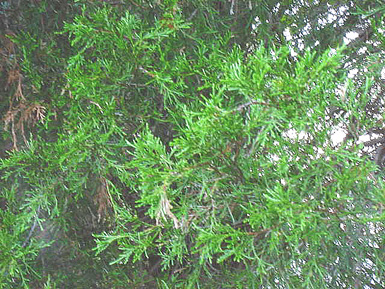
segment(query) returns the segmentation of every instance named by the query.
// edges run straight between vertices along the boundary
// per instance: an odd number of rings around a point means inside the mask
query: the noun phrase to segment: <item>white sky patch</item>
[[[305,48],[304,41],[301,39],[299,39],[298,42],[298,49],[303,50]]]
[[[290,28],[286,28],[283,32],[283,33],[285,37],[286,41],[288,41],[292,40],[292,36],[290,32]]]
[[[302,31],[304,35],[308,35],[311,31],[311,26],[308,22],[305,27],[304,27]]]
[[[285,38],[287,42],[290,42],[293,38],[291,34],[290,29],[288,26],[283,32]],[[289,45],[289,47],[290,53],[292,57],[296,58],[297,55],[298,57],[298,53],[296,53],[291,45]]]
[[[299,9],[296,5],[294,8],[293,6],[291,10],[286,10],[284,13],[288,15],[294,15],[298,13]]]
[[[297,139],[300,140],[306,139],[307,135],[308,134],[304,131],[297,132],[295,129],[289,129],[288,131],[283,134],[287,136],[287,137],[293,140]]]
[[[367,47],[363,47],[358,50],[358,54],[363,54],[368,50]]]
[[[346,6],[342,6],[339,8],[339,12],[342,14],[348,10],[348,7]]]
[[[293,58],[296,58],[298,56],[298,52],[297,54],[292,47],[288,48],[290,49],[290,53]]]
[[[331,135],[331,139],[333,144],[333,146],[337,146],[337,145],[341,144],[346,136],[346,133],[344,129],[342,128],[337,128],[335,129],[334,129]]]
[[[337,20],[337,13],[335,9],[330,9],[329,8],[328,13],[327,19],[329,23],[333,22],[333,21]]]
[[[345,45],[347,45],[352,41],[358,37],[360,35],[356,32],[352,31],[347,33],[346,34],[343,40]]]
[[[370,247],[378,249],[380,248],[378,244],[375,242],[371,240],[370,239],[368,243]]]
[[[327,24],[327,20],[323,18],[319,18],[321,19],[318,19],[318,24],[322,27],[323,27]]]
[[[360,136],[357,142],[359,144],[364,143],[368,141],[370,141],[370,136],[368,135],[363,135],[361,136]]]
[[[278,4],[273,8],[273,12],[277,13],[279,10],[280,4],[278,1]]]
[[[252,29],[255,30],[256,30],[259,25],[262,24],[259,17],[257,17],[254,19],[255,21],[252,25]]]
[[[350,70],[348,74],[349,79],[350,78],[354,78],[357,73],[358,73],[358,69],[355,68],[355,69]]]
[[[280,160],[279,156],[275,154],[274,154],[270,156],[273,162],[274,161],[276,162]]]
[[[329,56],[332,56],[336,54],[336,49],[332,48],[330,48]]]

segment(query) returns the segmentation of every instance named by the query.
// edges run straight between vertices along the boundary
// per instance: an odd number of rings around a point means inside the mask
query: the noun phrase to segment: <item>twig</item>
[[[364,142],[364,144],[363,142],[364,146],[370,146],[375,145],[379,143],[383,143],[385,140],[385,138],[383,137],[381,138],[380,138]]]
[[[134,83],[117,83],[118,85],[126,87],[144,87],[151,88],[155,88],[157,87],[148,84]]]
[[[195,9],[191,15],[187,18],[186,22],[191,21],[189,20],[193,20],[192,19],[195,15],[197,13],[198,9]]]
[[[244,104],[240,105],[236,108],[232,110],[233,113],[238,111],[239,112],[243,110],[245,108],[252,105],[257,104],[263,105],[265,106],[269,106],[271,105],[265,102],[262,102],[254,100],[252,100]]]
[[[30,231],[25,241],[23,242],[22,247],[24,248],[27,244],[31,237],[33,232],[34,232],[35,229],[37,224],[38,215],[40,211],[40,206],[39,204],[37,211],[35,215],[35,219]]]

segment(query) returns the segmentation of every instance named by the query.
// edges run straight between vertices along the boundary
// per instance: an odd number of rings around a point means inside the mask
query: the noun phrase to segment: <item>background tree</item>
[[[2,175],[0,250],[0,284],[5,288],[66,288],[72,286],[83,288],[193,288],[197,287],[212,288],[380,288],[384,287],[383,178],[372,161],[383,140],[382,112],[383,106],[383,3],[370,1],[231,1],[66,1],[11,1],[2,3],[3,46],[1,51],[3,136],[0,168]],[[357,37],[348,43],[348,32],[357,32]],[[336,130],[344,138],[336,142]]]

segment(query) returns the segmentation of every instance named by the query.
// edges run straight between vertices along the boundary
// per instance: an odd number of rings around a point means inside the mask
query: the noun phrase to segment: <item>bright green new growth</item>
[[[346,73],[341,67],[345,48],[331,49],[318,53],[309,49],[294,57],[291,48],[261,45],[246,53],[229,32],[212,37],[218,27],[194,27],[193,23],[177,11],[177,1],[167,1],[160,10],[164,13],[148,22],[137,14],[111,8],[85,9],[65,26],[60,35],[69,35],[71,47],[60,88],[53,94],[43,126],[39,131],[42,135],[28,141],[23,148],[1,161],[4,207],[0,212],[0,248],[1,256],[0,283],[33,288],[29,280],[44,279],[46,288],[77,286],[55,262],[54,254],[65,260],[84,260],[80,268],[92,268],[103,275],[95,284],[101,288],[136,288],[142,286],[165,288],[335,288],[343,283],[350,284],[352,276],[360,281],[370,274],[379,278],[384,272],[381,232],[383,216],[379,209],[384,201],[382,182],[374,174],[374,164],[360,155],[360,146],[347,141],[336,146],[333,140],[334,128],[345,121],[343,114],[338,118],[331,117],[331,110],[340,109],[350,113],[362,127],[373,124],[362,109],[370,100],[367,87],[355,88],[346,78]],[[342,98],[338,87],[347,83],[347,92]],[[366,273],[362,272],[369,259],[373,265]],[[44,132],[55,137],[44,139]]]

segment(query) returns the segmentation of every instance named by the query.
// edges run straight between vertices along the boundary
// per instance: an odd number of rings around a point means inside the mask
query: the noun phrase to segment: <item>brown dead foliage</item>
[[[15,35],[9,30],[8,33],[0,36],[0,40],[2,44],[0,51],[0,71],[6,71],[6,78],[4,90],[12,93],[9,97],[9,107],[2,119],[4,123],[4,130],[11,132],[13,145],[11,149],[18,150],[17,142],[18,144],[17,135],[21,135],[21,136],[25,144],[27,140],[25,133],[25,125],[34,126],[39,121],[43,121],[45,117],[46,108],[42,105],[38,103],[28,103],[28,102],[23,92],[23,78],[16,58],[12,57],[15,53],[15,43],[9,38]]]

